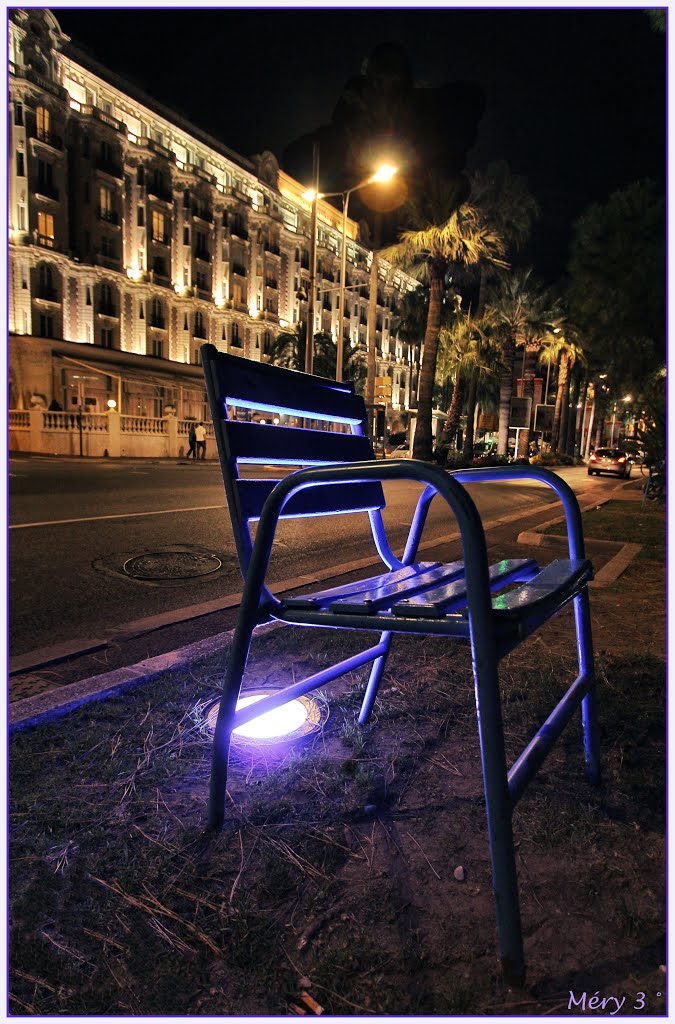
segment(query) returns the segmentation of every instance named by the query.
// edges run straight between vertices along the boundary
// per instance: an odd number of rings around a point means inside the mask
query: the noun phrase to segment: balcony
[[[207,336],[205,327],[203,326],[195,325],[193,329],[192,336],[197,339],[205,340]]]
[[[61,137],[53,133],[45,131],[38,131],[35,140],[55,150],[60,151],[63,149],[63,141]]]
[[[211,260],[211,255],[209,251],[200,247],[199,249],[195,249],[194,255],[195,259],[205,262],[209,263]]]
[[[54,288],[46,286],[38,286],[35,294],[35,298],[43,301],[52,303],[59,304],[58,294]]]
[[[275,278],[266,278],[265,283],[266,288],[274,289],[278,289],[278,282]]]
[[[170,188],[158,181],[150,180],[147,184],[147,190],[148,198],[159,200],[168,204],[173,204],[173,194]]]
[[[35,193],[37,197],[40,197],[54,201],[59,201],[59,190],[50,182],[38,180],[35,187]]]
[[[246,277],[246,269],[243,264],[235,263],[231,263],[231,273],[242,277]]]
[[[161,236],[157,235],[158,236],[153,235],[150,242],[154,245],[162,245],[167,247],[171,245],[171,236],[167,233],[165,233]]]
[[[103,209],[99,207],[97,210],[97,215],[100,220],[115,226],[119,226],[119,214],[115,211],[107,209]]]
[[[280,256],[280,248],[278,244],[270,242],[266,242],[264,246],[266,252],[276,256]]]
[[[150,327],[155,329],[164,330],[166,329],[166,322],[164,316],[152,315],[150,319]]]
[[[118,318],[118,311],[116,305],[112,303],[106,303],[100,302],[96,308],[96,313],[99,315],[112,318]]]
[[[35,236],[36,243],[40,246],[51,249],[55,249],[55,240],[53,236],[48,236],[37,234]]]
[[[236,223],[232,223],[230,230],[232,235],[239,238],[244,240],[248,240],[249,236],[248,230],[241,225]]]
[[[212,211],[205,207],[197,207],[192,210],[193,219],[198,219],[206,223],[211,224],[213,223],[213,215]]]
[[[176,160],[174,152],[153,139],[147,138],[149,139],[143,139],[144,144],[153,152],[173,162]]]
[[[117,180],[122,181],[123,179],[123,172],[121,164],[103,157],[96,157],[95,166],[97,170],[107,174]]]

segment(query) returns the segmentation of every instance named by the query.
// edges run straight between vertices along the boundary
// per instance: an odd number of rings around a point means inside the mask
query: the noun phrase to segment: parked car
[[[624,449],[614,448],[598,448],[590,455],[588,467],[588,475],[607,473],[615,474],[625,479],[630,477],[632,466],[631,458]]]

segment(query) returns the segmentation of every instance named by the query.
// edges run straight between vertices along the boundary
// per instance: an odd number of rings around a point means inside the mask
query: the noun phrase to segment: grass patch
[[[356,674],[329,694],[330,717],[322,735],[275,758],[233,758],[224,831],[205,832],[210,744],[195,709],[215,693],[223,666],[206,661],[197,671],[169,675],[119,698],[86,706],[62,719],[14,736],[10,740],[11,1004],[15,1014],[54,1016],[284,1016],[299,999],[298,979],[309,977],[313,996],[330,1015],[495,1014],[509,1000],[498,974],[493,898],[469,653],[437,639],[396,638],[372,721],[364,732],[355,722],[364,677]],[[570,972],[586,971],[578,989],[596,991],[592,966],[612,961],[616,984],[656,992],[647,975],[661,960],[665,844],[663,794],[665,667],[658,658],[607,656],[599,666],[604,787],[594,793],[585,785],[579,723],[571,723],[514,814],[531,985],[528,1008],[543,1013],[556,1003],[549,987],[555,977],[563,1000]],[[518,755],[575,673],[575,653],[566,623],[546,628],[503,661],[501,673],[508,760]],[[324,637],[304,630],[301,659],[296,630],[279,629],[255,642],[250,661],[251,687],[316,669],[326,660]],[[326,634],[337,656],[356,643],[351,635]],[[530,938],[553,920],[556,932],[544,943]],[[592,932],[584,927],[590,901],[595,900]],[[453,872],[461,863],[467,878],[459,882]],[[653,946],[655,965],[643,952]]]
[[[622,543],[636,543],[643,546],[638,557],[644,559],[665,560],[666,552],[666,513],[664,508],[656,506],[652,503],[642,509],[639,503],[617,500],[586,511],[582,515],[584,534],[587,538],[616,541]],[[566,535],[565,522],[559,522],[547,527],[543,532],[556,535]]]

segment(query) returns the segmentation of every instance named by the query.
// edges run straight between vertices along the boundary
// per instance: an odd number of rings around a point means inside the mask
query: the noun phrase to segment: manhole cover
[[[123,565],[123,571],[128,575],[138,579],[150,580],[189,579],[211,574],[221,568],[222,562],[217,556],[208,553],[181,551],[163,551],[161,552],[150,552],[129,558]]]

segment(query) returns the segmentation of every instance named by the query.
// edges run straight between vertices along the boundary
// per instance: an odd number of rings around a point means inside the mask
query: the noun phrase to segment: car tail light
[[[618,463],[625,463],[626,461],[626,457],[624,456],[618,458]]]
[[[597,461],[597,457],[594,453],[590,455],[590,457],[589,461]]]

